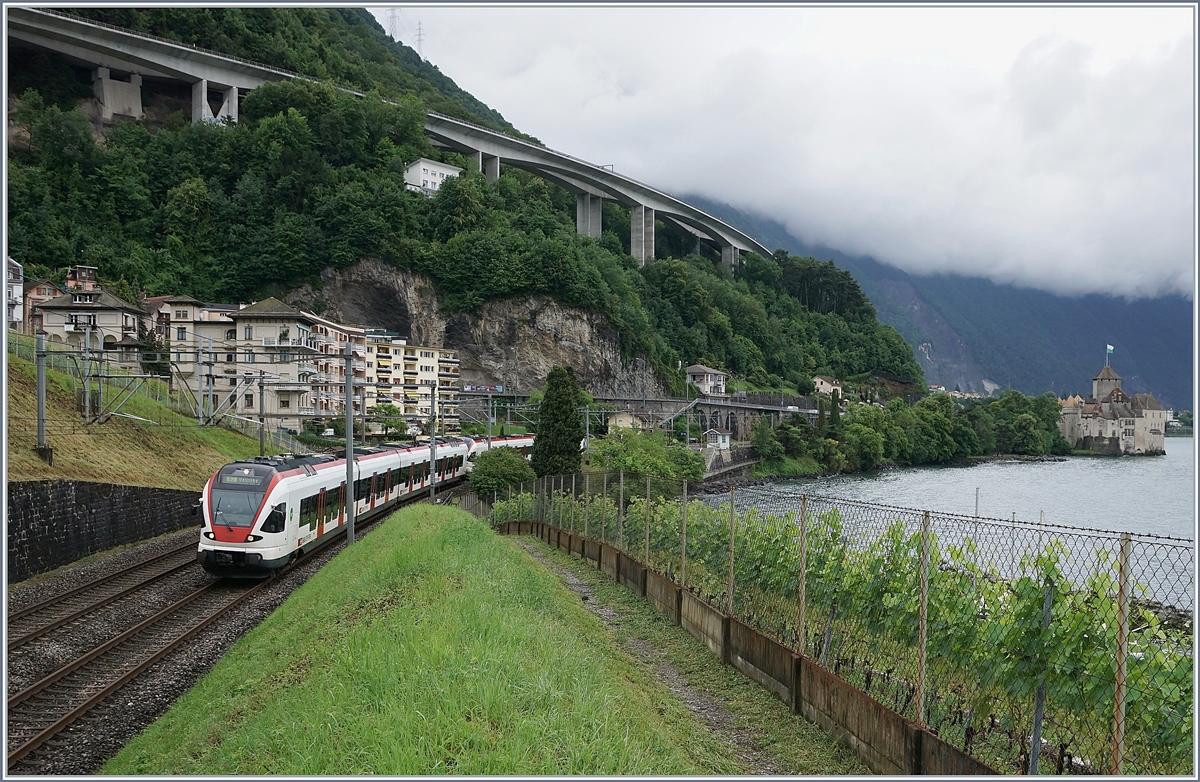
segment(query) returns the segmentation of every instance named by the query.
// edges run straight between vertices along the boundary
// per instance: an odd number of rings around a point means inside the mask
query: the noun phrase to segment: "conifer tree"
[[[572,367],[554,366],[549,373],[544,397],[539,408],[539,420],[531,460],[532,467],[538,476],[573,474],[581,469],[581,456],[580,445],[584,435],[583,417],[580,411],[580,391]]]
[[[832,391],[831,401],[829,423],[831,428],[835,431],[838,429],[840,421],[840,394],[836,389]]]

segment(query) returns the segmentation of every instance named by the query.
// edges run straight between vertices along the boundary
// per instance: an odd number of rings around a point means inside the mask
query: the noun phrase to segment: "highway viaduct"
[[[94,93],[100,103],[102,119],[111,120],[115,114],[142,118],[142,92],[143,80],[181,82],[192,85],[191,121],[237,121],[239,101],[248,92],[268,82],[305,76],[251,61],[45,9],[13,7],[7,8],[7,33],[10,45],[57,52],[73,63],[92,69]],[[615,202],[631,209],[631,253],[641,266],[655,257],[655,220],[679,227],[720,252],[723,265],[732,269],[744,251],[770,256],[770,250],[745,233],[683,201],[607,168],[460,119],[429,113],[425,129],[434,146],[462,153],[473,159],[490,183],[499,177],[501,164],[528,171],[577,195],[576,230],[595,239],[601,235],[603,201]]]

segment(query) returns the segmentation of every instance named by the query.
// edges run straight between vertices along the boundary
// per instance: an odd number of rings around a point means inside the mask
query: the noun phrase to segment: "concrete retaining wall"
[[[168,489],[58,480],[12,482],[8,483],[7,534],[8,545],[7,580],[11,584],[99,552],[199,524],[199,517],[191,515],[191,507],[199,498],[199,492]]]
[[[788,704],[794,714],[799,714],[822,727],[842,743],[852,748],[873,772],[890,775],[997,775],[996,771],[896,713],[831,672],[715,608],[661,574],[608,545],[537,524],[513,523],[499,526],[501,533],[537,535],[550,544],[583,556],[592,564],[646,599],[672,622],[681,626],[721,658]]]

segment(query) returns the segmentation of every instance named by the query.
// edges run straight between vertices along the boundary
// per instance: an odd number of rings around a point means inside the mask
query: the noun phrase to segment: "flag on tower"
[[[1111,345],[1106,345],[1107,350],[1107,354],[1112,354],[1114,349],[1115,348]]]

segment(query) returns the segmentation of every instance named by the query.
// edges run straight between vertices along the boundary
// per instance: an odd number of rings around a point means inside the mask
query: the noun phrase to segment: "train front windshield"
[[[213,523],[218,525],[234,527],[250,527],[262,505],[265,495],[264,489],[268,481],[268,475],[252,468],[238,468],[220,474],[211,494]]]

